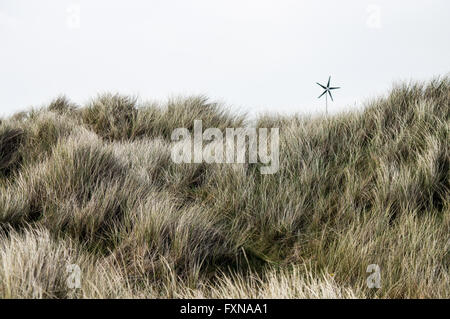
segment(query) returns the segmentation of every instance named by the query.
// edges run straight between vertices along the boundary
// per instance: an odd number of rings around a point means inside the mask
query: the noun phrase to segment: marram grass
[[[135,98],[117,95],[102,95],[81,108],[61,96],[48,106],[20,113],[0,121],[0,298],[450,298],[450,202],[449,198],[450,130],[450,79],[443,77],[429,82],[395,86],[387,96],[367,103],[364,110],[326,117],[262,116],[256,121],[257,127],[280,127],[280,169],[275,175],[261,175],[255,164],[174,164],[171,159],[171,133],[177,127],[192,129],[194,120],[203,120],[203,127],[229,128],[249,125],[248,119],[202,97],[172,99],[164,105],[138,102]],[[81,289],[71,289],[67,283],[67,265],[77,265],[81,271]],[[373,263],[380,267],[381,288],[368,288],[366,268]]]

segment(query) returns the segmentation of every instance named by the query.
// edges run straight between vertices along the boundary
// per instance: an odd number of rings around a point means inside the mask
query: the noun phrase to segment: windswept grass
[[[261,175],[257,164],[174,164],[170,157],[172,145],[171,132],[178,127],[193,128],[194,120],[203,120],[203,128],[214,127],[221,129],[248,125],[245,116],[237,115],[203,97],[176,98],[162,104],[142,102],[135,98],[110,94],[100,95],[81,108],[62,96],[46,107],[15,115],[0,122],[0,298],[416,298],[449,298],[450,274],[450,79],[444,77],[427,82],[396,85],[387,96],[368,102],[363,111],[320,118],[261,116],[256,127],[280,127],[280,170],[274,175]],[[381,268],[381,289],[369,289],[366,284],[367,266],[375,263]],[[82,289],[69,289],[67,267],[72,263],[81,268]]]

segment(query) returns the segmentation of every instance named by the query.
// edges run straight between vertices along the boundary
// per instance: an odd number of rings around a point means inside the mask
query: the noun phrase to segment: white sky
[[[324,110],[325,100],[316,100],[322,91],[314,82],[327,82],[328,75],[332,75],[332,84],[343,88],[334,92],[335,102],[328,105],[331,112],[353,107],[361,102],[386,92],[394,81],[416,79],[421,80],[450,72],[450,0],[372,0],[311,1],[277,0],[153,0],[141,1],[81,0],[65,1],[0,0],[0,116],[47,103],[59,94],[64,94],[81,105],[100,92],[110,91],[126,94],[138,94],[142,99],[163,100],[173,95],[203,94],[251,114],[267,111],[311,113]]]

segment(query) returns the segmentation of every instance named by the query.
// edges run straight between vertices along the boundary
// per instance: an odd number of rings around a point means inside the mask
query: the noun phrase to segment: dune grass
[[[215,127],[221,129],[248,126],[248,120],[203,97],[176,98],[162,104],[139,102],[137,98],[108,94],[98,96],[82,108],[60,96],[48,106],[20,113],[0,121],[0,298],[449,298],[450,276],[450,144],[450,78],[443,77],[426,82],[396,85],[387,96],[368,102],[363,111],[343,113],[329,117],[263,116],[257,119],[256,127],[280,127],[280,170],[274,175],[261,175],[256,164],[176,164],[170,159],[172,130],[179,127],[193,128],[193,121],[202,119],[204,128]],[[381,272],[381,289],[368,289],[366,268],[371,264],[379,265]],[[82,289],[70,289],[66,283],[70,263],[81,268]]]

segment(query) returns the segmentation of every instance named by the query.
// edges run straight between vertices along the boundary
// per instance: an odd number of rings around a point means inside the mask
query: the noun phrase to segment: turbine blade
[[[317,82],[315,83],[317,84],[324,89],[326,89],[326,87]]]
[[[329,76],[327,87],[328,89],[330,85],[331,76]]]
[[[329,90],[340,89],[340,87],[330,87]]]
[[[325,90],[318,98],[320,98],[329,91]]]
[[[332,95],[330,91],[326,91],[328,92],[330,96],[332,101],[334,101]]]

